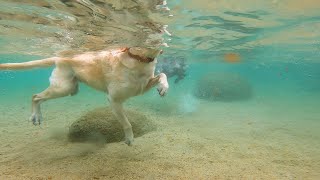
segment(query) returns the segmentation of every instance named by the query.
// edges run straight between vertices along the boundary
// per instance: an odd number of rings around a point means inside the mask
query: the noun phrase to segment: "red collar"
[[[131,53],[130,53],[129,49],[131,49],[127,47],[120,50],[123,52],[127,52],[130,57],[139,61],[139,62],[148,63],[153,62],[155,58],[146,57],[142,57],[138,55],[135,55]]]

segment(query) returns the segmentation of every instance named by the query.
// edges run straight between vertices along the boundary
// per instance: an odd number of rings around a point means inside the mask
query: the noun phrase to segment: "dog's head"
[[[141,47],[130,47],[132,48],[127,48],[128,53],[131,57],[136,59],[142,62],[146,62],[147,63],[152,62],[160,53],[161,55],[163,51],[158,49],[147,48]]]

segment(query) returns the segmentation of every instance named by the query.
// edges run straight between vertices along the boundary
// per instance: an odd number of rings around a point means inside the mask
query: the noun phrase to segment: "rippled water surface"
[[[299,1],[295,0],[282,0],[262,1],[246,0],[241,2],[216,0],[212,1],[202,0],[197,1],[187,0],[182,1],[178,0],[165,2],[159,0],[145,1],[91,0],[57,1],[59,0],[36,1],[27,0],[21,1],[11,1],[1,0],[0,15],[1,52],[6,53],[10,52],[48,55],[64,50],[97,50],[117,46],[140,45],[156,47],[166,42],[171,48],[168,52],[183,52],[189,54],[195,54],[190,50],[197,50],[197,56],[201,55],[207,57],[218,55],[228,52],[236,52],[251,59],[268,55],[268,59],[273,60],[290,61],[297,60],[315,61],[319,55],[320,43],[319,21],[320,17],[319,13],[320,3],[316,0]],[[302,53],[308,53],[307,57]]]

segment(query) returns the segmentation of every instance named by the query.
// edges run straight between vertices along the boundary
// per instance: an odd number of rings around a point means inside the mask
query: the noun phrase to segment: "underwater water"
[[[48,87],[52,68],[37,69],[17,71],[0,71],[0,179],[320,179],[320,30],[320,3],[315,0],[300,1],[294,0],[274,1],[208,1],[174,0],[163,6],[163,1],[151,1],[147,3],[140,1],[60,1],[12,1],[0,0],[0,63],[30,61],[52,56],[63,50],[72,50],[76,52],[100,50],[107,47],[130,46],[140,45],[150,47],[161,47],[165,53],[158,57],[159,66],[164,64],[163,69],[172,67],[178,63],[178,70],[168,72],[170,88],[166,97],[160,97],[155,87],[142,96],[134,97],[125,102],[125,108],[145,117],[148,122],[144,126],[147,130],[150,122],[155,126],[135,138],[133,146],[128,146],[122,141],[106,143],[103,136],[97,141],[72,142],[68,137],[71,125],[98,108],[109,106],[106,95],[82,84],[77,95],[51,100],[43,103],[42,112],[44,119],[41,126],[35,126],[29,121],[32,95],[41,91]],[[187,66],[183,70],[184,76],[177,82],[181,67],[181,58]],[[135,121],[135,116],[128,116],[129,120]]]

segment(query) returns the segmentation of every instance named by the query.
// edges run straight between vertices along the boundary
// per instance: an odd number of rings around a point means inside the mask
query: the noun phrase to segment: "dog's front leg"
[[[114,101],[111,99],[109,99],[111,106],[113,112],[116,117],[122,126],[123,130],[124,130],[125,138],[125,143],[130,146],[131,145],[132,145],[134,137],[132,129],[132,127],[125,114],[124,113],[122,102],[118,102]]]
[[[168,85],[167,76],[163,73],[161,73],[156,76],[150,79],[145,89],[145,91],[147,91],[158,84],[158,88],[157,89],[160,95],[160,96],[164,96],[167,92],[169,88],[169,83]]]

